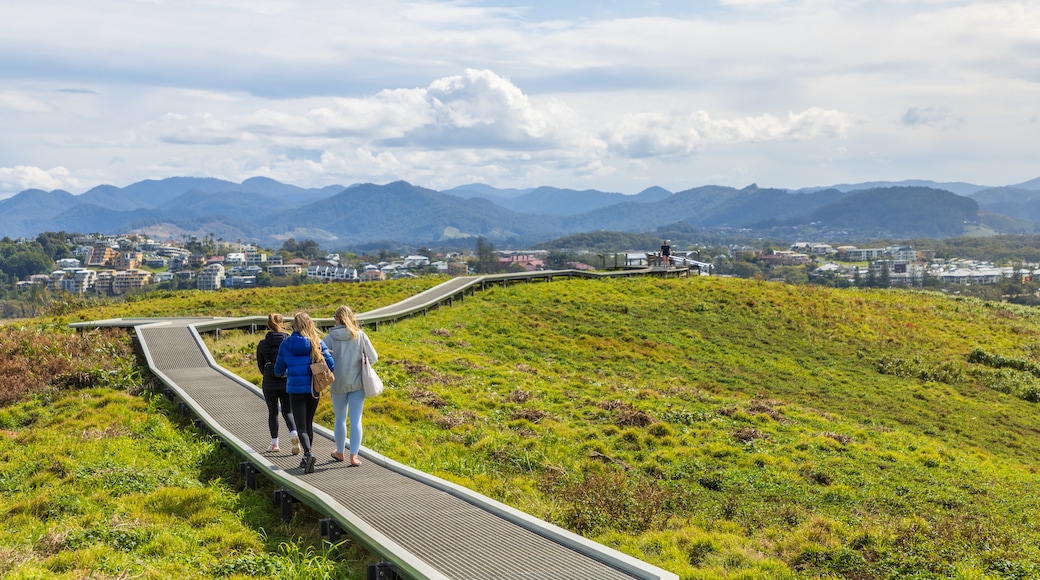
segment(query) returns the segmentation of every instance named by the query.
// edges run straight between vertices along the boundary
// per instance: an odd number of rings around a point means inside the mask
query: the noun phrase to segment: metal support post
[[[295,500],[289,490],[283,489],[275,490],[275,502],[279,504],[281,508],[281,516],[283,523],[288,523],[292,521],[293,517],[293,504]]]
[[[245,478],[245,487],[252,490],[257,490],[257,482],[256,477],[257,471],[251,462],[246,461],[240,462],[240,472]]]

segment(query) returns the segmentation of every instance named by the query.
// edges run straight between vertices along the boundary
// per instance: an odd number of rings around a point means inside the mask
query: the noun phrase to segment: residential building
[[[366,269],[358,274],[358,279],[360,282],[379,281],[387,279],[384,272],[378,269],[373,268],[371,269]]]
[[[255,288],[257,285],[257,280],[255,276],[233,276],[226,279],[226,286],[230,288]]]
[[[130,291],[142,288],[150,283],[152,275],[149,271],[135,269],[116,271],[112,279],[112,294],[124,294]]]
[[[140,252],[123,252],[116,254],[112,261],[112,267],[117,270],[126,270],[139,269],[143,263],[143,254]]]
[[[264,253],[253,251],[245,252],[245,264],[251,266],[264,266],[267,262],[268,256]]]
[[[219,290],[223,287],[226,276],[224,267],[219,263],[212,263],[204,268],[198,277],[197,288],[201,290],[209,290],[214,291]]]
[[[843,259],[847,261],[871,261],[879,259],[886,255],[886,249],[882,248],[873,248],[861,249],[853,247],[845,248]]]
[[[342,282],[354,282],[359,281],[359,274],[355,268],[347,267],[327,266],[313,265],[308,268],[307,274],[308,278],[315,279],[326,282],[331,282],[335,281]]]
[[[270,275],[275,276],[292,276],[302,274],[305,268],[297,264],[269,264],[267,269]]]
[[[102,267],[107,266],[115,257],[117,253],[115,249],[107,245],[107,244],[95,244],[91,249],[91,254],[87,261],[87,266]]]

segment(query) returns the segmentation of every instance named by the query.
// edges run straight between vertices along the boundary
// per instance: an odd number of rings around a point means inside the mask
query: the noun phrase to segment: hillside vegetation
[[[882,577],[1040,574],[1040,538],[1035,527],[1038,441],[1037,379],[1025,363],[1037,362],[1040,318],[1030,309],[922,293],[847,291],[702,277],[680,280],[587,280],[491,289],[458,306],[380,329],[375,335],[384,374],[394,387],[390,395],[371,402],[366,412],[366,445],[391,457],[459,483],[690,578],[729,576],[733,574]],[[214,346],[224,364],[257,381],[248,350],[227,336]]]
[[[366,405],[364,445],[390,457],[458,483],[689,578],[830,577],[879,578],[1024,578],[1040,576],[1040,531],[1036,527],[1040,412],[1040,317],[1032,309],[926,293],[833,289],[698,276],[687,279],[574,280],[491,288],[460,303],[371,332],[390,391]],[[259,382],[252,357],[258,335],[228,332],[207,339],[219,363],[247,378]],[[328,314],[341,302],[375,308],[398,289],[373,300],[374,285],[341,285],[324,298]],[[253,314],[294,310],[302,296],[274,293]],[[170,299],[144,301],[132,306],[159,316]],[[238,293],[212,294],[215,312],[248,310],[247,302],[230,309],[219,302]],[[332,424],[327,400],[319,410],[319,422]]]

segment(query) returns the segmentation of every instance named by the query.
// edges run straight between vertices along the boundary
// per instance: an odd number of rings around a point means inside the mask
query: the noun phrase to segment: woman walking
[[[332,328],[324,340],[328,346],[338,369],[330,389],[335,418],[334,431],[336,451],[332,453],[332,458],[338,461],[345,461],[344,453],[346,446],[346,423],[349,417],[350,426],[349,447],[351,466],[361,465],[358,456],[362,438],[362,415],[365,398],[361,377],[362,366],[361,361],[362,351],[367,357],[370,364],[374,364],[378,358],[377,354],[366,334],[360,328],[351,307],[343,305],[336,310],[335,317],[336,326]]]
[[[288,394],[286,390],[286,377],[274,374],[274,366],[280,345],[287,336],[283,329],[283,316],[272,312],[267,319],[267,335],[258,343],[256,353],[257,365],[263,377],[262,382],[263,395],[268,409],[268,419],[271,441],[268,451],[277,453],[280,449],[278,416],[280,412],[291,437],[293,456],[300,453],[299,440]]]
[[[313,421],[319,398],[312,393],[310,364],[324,358],[330,370],[335,371],[335,363],[325,343],[319,339],[316,327],[309,315],[299,311],[294,317],[292,325],[293,333],[281,343],[275,364],[274,373],[287,376],[286,389],[290,397],[290,401],[304,455],[300,465],[306,473],[313,473],[316,460],[312,454],[313,432]]]

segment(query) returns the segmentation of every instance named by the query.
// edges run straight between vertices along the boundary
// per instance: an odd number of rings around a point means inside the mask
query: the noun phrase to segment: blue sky
[[[793,188],[864,181],[925,179],[1005,186],[1040,177],[1040,6],[1036,1],[884,0],[706,0],[526,2],[522,0],[424,1],[397,0],[40,0],[0,4],[0,198],[31,187],[80,193],[98,184],[128,185],[136,181],[174,176],[206,176],[238,181],[259,175],[302,186],[404,180],[436,190],[476,182],[502,187],[551,186],[636,193],[654,184],[676,191],[707,184]]]

